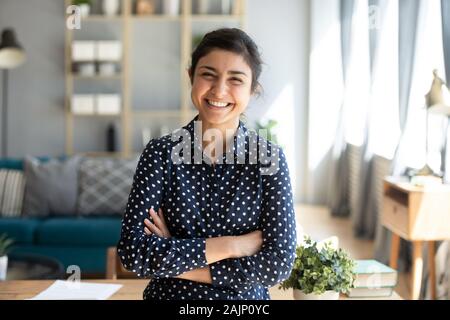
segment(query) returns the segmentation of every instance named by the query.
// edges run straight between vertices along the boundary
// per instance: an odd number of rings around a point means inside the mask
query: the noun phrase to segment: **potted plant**
[[[349,293],[350,289],[354,287],[354,281],[356,276],[355,271],[356,264],[341,248],[333,248],[330,242],[326,242],[322,245],[319,245],[308,237],[305,237],[304,243],[296,248],[296,256],[293,269],[288,279],[281,283],[281,288],[285,290],[293,287],[294,300],[335,300],[339,298],[339,293]]]
[[[78,6],[80,9],[80,13],[81,17],[85,17],[89,16],[90,12],[90,9],[92,4],[91,0],[73,0],[72,3],[74,5]]]
[[[7,268],[8,262],[8,257],[7,255],[9,252],[14,241],[5,234],[0,235],[0,281],[6,279]]]

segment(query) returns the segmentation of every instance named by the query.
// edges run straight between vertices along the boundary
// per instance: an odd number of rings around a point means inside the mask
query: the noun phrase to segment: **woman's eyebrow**
[[[226,73],[231,74],[237,75],[235,74],[242,75],[243,75],[247,77],[247,74],[245,72],[241,71],[233,70],[231,70]],[[214,68],[210,66],[200,66],[199,69],[204,68],[212,71],[217,73],[217,70]]]

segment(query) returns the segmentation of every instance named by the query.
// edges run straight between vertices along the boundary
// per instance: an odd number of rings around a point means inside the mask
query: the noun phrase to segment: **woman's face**
[[[207,122],[211,125],[224,125],[238,121],[240,114],[244,112],[249,102],[251,95],[252,72],[249,66],[239,54],[223,50],[217,49],[199,59],[192,79],[191,75],[192,86],[191,97],[195,107],[199,110],[200,119]]]

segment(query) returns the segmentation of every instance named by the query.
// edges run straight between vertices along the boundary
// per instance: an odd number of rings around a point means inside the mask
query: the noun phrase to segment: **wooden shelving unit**
[[[197,14],[192,10],[196,0],[180,0],[180,14],[175,16],[158,13],[142,16],[134,14],[134,0],[122,0],[120,15],[113,17],[95,14],[81,19],[81,23],[87,22],[94,23],[119,25],[122,33],[121,39],[123,51],[120,74],[109,76],[80,76],[72,73],[73,65],[71,50],[71,46],[74,39],[74,31],[66,28],[65,47],[65,64],[66,96],[65,100],[66,142],[66,154],[70,155],[81,152],[74,149],[74,140],[75,118],[120,118],[120,131],[121,151],[114,153],[92,150],[82,153],[91,155],[128,157],[133,153],[132,146],[132,134],[133,122],[138,118],[157,118],[162,124],[165,120],[176,119],[181,126],[187,123],[196,113],[191,107],[190,96],[190,83],[186,70],[190,63],[190,55],[192,51],[193,25],[201,23],[212,23],[217,24],[233,22],[236,26],[245,30],[246,26],[245,13],[245,0],[232,0],[232,10],[230,14]],[[180,64],[179,77],[181,83],[179,105],[175,108],[159,109],[151,108],[142,111],[132,105],[132,71],[130,67],[131,54],[133,50],[132,35],[134,23],[142,21],[167,22],[179,23],[180,29],[179,36],[180,52],[179,60]],[[122,104],[121,113],[117,115],[80,115],[71,113],[71,98],[74,93],[74,85],[75,81],[85,82],[120,81]],[[66,0],[66,6],[71,5],[72,0]],[[154,28],[159,27],[156,22]],[[157,64],[158,60],[151,62]],[[105,40],[103,39],[90,39],[94,40]]]

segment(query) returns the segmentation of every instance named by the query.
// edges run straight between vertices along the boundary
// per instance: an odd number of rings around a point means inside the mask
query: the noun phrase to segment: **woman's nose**
[[[211,91],[217,98],[220,98],[226,95],[227,90],[226,81],[219,80],[215,82]]]

